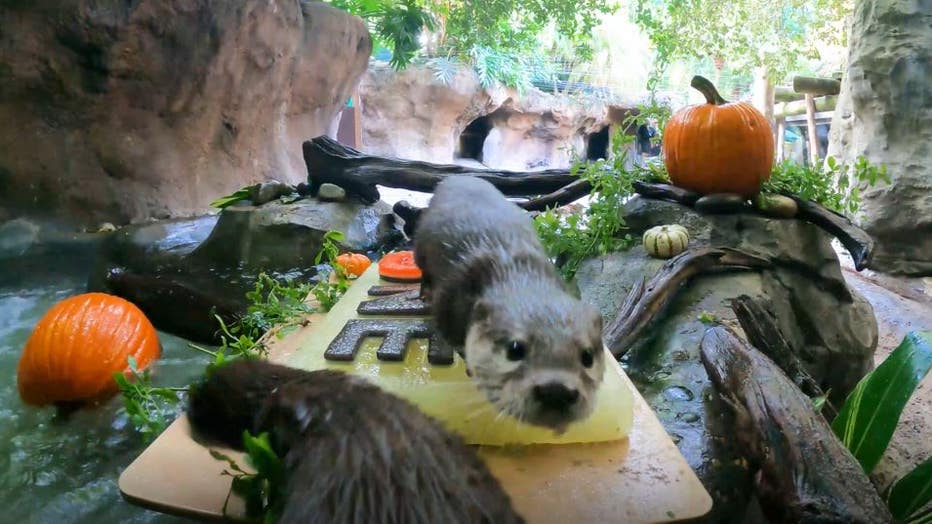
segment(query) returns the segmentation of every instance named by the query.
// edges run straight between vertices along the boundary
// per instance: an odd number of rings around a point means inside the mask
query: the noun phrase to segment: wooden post
[[[805,96],[807,120],[807,130],[809,139],[810,159],[810,163],[811,167],[816,168],[819,161],[819,156],[818,139],[816,134],[815,113],[815,104],[813,95],[807,93]]]

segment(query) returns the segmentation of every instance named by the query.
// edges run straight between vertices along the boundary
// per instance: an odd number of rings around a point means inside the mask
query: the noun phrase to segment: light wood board
[[[627,439],[591,444],[538,445],[519,448],[479,447],[479,453],[510,495],[517,510],[532,524],[575,522],[580,523],[630,523],[669,522],[701,516],[711,510],[712,500],[642,397],[615,361],[609,358],[610,365],[616,366],[633,399],[633,426]],[[124,471],[119,480],[120,492],[132,503],[158,511],[208,520],[223,519],[222,509],[229,493],[230,477],[221,475],[226,464],[213,458],[207,448],[192,439],[187,419],[182,415]],[[281,362],[293,361],[307,333],[296,332],[272,344],[272,359]],[[235,497],[231,497],[227,511],[228,518],[235,520],[243,517],[243,504]],[[242,453],[215,447],[241,464],[246,463]],[[312,323],[322,317],[312,316]]]

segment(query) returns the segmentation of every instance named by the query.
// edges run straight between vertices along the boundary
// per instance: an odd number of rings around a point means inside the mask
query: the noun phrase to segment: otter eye
[[[526,347],[522,342],[518,341],[512,341],[507,344],[506,358],[511,361],[516,361],[524,359],[526,354]]]
[[[581,361],[582,365],[586,368],[590,368],[594,363],[594,352],[590,349],[585,349],[581,354]]]

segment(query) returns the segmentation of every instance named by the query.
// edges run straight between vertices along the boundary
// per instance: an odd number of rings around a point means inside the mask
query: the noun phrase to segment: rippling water
[[[21,350],[35,323],[58,300],[84,291],[85,274],[70,276],[50,275],[37,285],[7,285],[0,288],[0,522],[21,524],[112,523],[178,523],[187,521],[138,508],[124,501],[119,494],[117,483],[119,475],[146,446],[128,424],[118,397],[98,408],[76,412],[66,420],[56,416],[53,409],[34,409],[22,404],[16,391],[16,368]],[[155,382],[168,385],[185,385],[197,374],[204,357],[189,349],[182,339],[162,333],[163,357],[157,364]]]

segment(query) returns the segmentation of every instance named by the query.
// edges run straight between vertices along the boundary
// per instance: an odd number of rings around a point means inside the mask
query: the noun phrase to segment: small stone
[[[737,194],[722,193],[718,194],[712,194],[704,196],[695,202],[695,208],[698,212],[709,214],[723,214],[736,213],[745,210],[747,206],[747,200],[743,197]]]
[[[340,201],[344,199],[346,195],[346,193],[344,189],[334,184],[328,183],[322,183],[318,192],[318,199],[324,201]]]
[[[269,180],[261,184],[252,191],[250,195],[250,199],[254,205],[261,205],[272,201],[284,195],[290,194],[293,190],[293,187],[276,180]]]
[[[104,222],[98,227],[97,232],[100,233],[107,233],[116,231],[117,227],[113,224],[108,222]]]
[[[755,208],[759,210],[764,214],[768,216],[782,218],[791,218],[797,215],[798,209],[797,203],[791,198],[782,195],[761,193],[752,200]]]
[[[311,190],[312,186],[305,182],[300,182],[296,187],[297,193],[301,196],[306,196],[311,195],[312,191]]]

